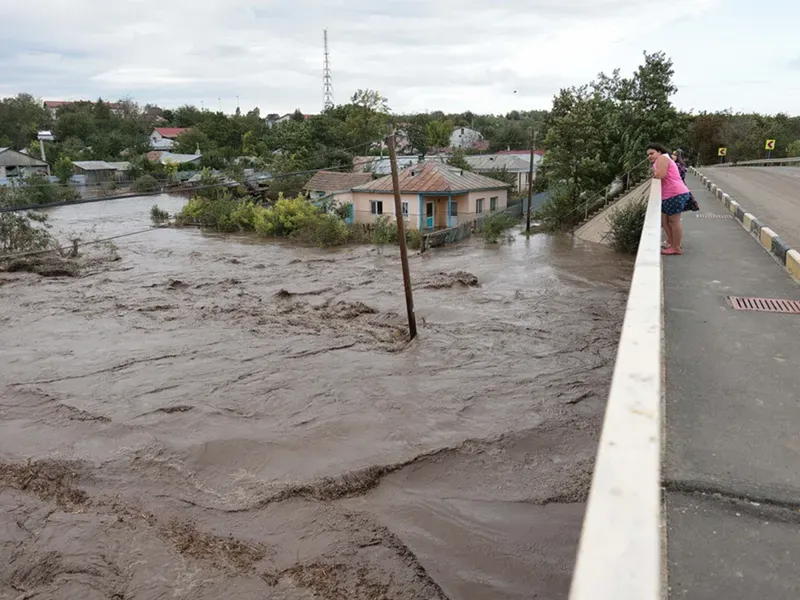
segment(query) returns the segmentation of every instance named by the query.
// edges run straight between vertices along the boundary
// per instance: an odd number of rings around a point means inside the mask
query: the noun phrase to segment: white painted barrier
[[[652,180],[646,217],[635,265],[595,466],[569,600],[660,600],[662,582],[660,477],[662,421],[662,291],[660,181]]]

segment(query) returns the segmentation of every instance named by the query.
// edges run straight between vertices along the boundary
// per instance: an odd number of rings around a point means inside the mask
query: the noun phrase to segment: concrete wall
[[[610,230],[610,217],[618,210],[634,202],[647,200],[650,190],[650,181],[648,180],[636,188],[631,191],[625,196],[609,207],[603,210],[587,222],[582,225],[575,231],[574,235],[582,240],[606,245],[610,245],[607,235]]]
[[[470,192],[469,197],[469,206],[464,216],[471,219],[479,216],[477,212],[477,201],[483,198],[483,212],[480,214],[490,214],[490,202],[492,197],[497,197],[497,202],[496,211],[504,210],[508,205],[508,190],[504,189],[477,192]]]
[[[648,206],[629,294],[582,531],[569,600],[661,600],[663,583],[661,496],[662,382],[663,373],[662,336],[663,305],[662,301],[661,220],[660,208],[661,182],[653,179],[649,185]]]
[[[355,213],[355,222],[366,223],[370,223],[377,219],[379,215],[372,214],[371,209],[371,201],[379,201],[383,203],[383,215],[395,216],[394,197],[392,194],[375,194],[360,192],[352,192],[350,195],[350,200],[353,204]],[[401,201],[408,203],[409,214],[406,218],[412,228],[419,228],[419,194],[401,194]],[[336,199],[340,199],[339,194]]]

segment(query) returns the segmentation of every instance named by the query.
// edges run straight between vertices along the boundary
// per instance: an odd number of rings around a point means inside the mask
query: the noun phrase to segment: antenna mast
[[[324,61],[323,84],[324,108],[326,110],[334,107],[333,94],[333,89],[331,75],[329,55],[328,37],[327,28],[324,31]]]

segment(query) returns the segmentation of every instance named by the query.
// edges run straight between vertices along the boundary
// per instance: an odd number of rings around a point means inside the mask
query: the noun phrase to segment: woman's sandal
[[[675,248],[669,247],[668,248],[662,249],[661,254],[664,255],[682,255],[683,253],[682,251],[674,249]]]

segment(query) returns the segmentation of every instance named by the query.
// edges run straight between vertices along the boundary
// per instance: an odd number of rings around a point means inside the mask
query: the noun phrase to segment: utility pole
[[[534,166],[537,133],[534,128],[532,135],[532,141],[530,157],[528,188],[528,200],[526,224],[526,234],[530,235],[531,217],[533,190]]]
[[[409,328],[409,340],[413,340],[417,334],[409,267],[405,233],[402,215],[402,207],[395,143],[395,135],[393,127],[390,125],[387,139],[391,168],[394,193],[395,214],[396,218],[404,284]]]

